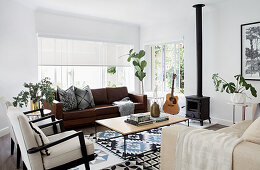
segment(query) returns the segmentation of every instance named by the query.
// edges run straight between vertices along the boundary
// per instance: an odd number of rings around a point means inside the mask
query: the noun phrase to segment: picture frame
[[[243,24],[241,26],[241,75],[247,80],[249,80],[260,81],[260,22],[255,22],[251,23]]]

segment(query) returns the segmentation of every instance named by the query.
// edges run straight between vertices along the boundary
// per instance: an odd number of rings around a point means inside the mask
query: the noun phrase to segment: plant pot
[[[35,110],[40,108],[40,106],[39,102],[35,102],[35,104],[31,99],[30,101],[30,106],[31,110]]]
[[[246,102],[246,95],[243,93],[235,93],[231,94],[231,102],[234,103],[242,104]]]

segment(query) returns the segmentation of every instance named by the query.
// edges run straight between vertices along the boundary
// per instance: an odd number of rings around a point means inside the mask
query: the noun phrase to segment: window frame
[[[153,70],[154,66],[153,66],[155,58],[155,53],[152,48],[156,46],[161,46],[161,68],[161,73],[164,75],[160,78],[162,82],[161,87],[162,85],[162,92],[169,92],[167,89],[167,83],[166,78],[167,80],[166,67],[166,54],[165,50],[166,50],[165,46],[168,44],[174,44],[174,56],[178,56],[178,69],[176,67],[177,64],[176,59],[177,57],[174,57],[174,73],[176,74],[180,77],[181,73],[181,58],[180,54],[181,52],[179,47],[177,50],[176,46],[182,44],[184,49],[184,40],[178,40],[180,41],[175,41],[164,43],[158,44],[154,44],[150,46],[151,54],[151,86],[153,91],[155,87],[154,85],[155,75]],[[174,90],[178,93],[181,92],[181,78],[180,78],[178,80],[178,87],[176,87],[177,83],[175,78]],[[176,72],[176,71],[177,69],[178,71],[178,75]],[[183,56],[184,58],[184,54],[183,52]]]

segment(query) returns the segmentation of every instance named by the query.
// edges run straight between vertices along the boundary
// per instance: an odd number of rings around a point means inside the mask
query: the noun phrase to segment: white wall
[[[37,33],[44,35],[86,39],[91,40],[123,43],[134,44],[135,50],[139,50],[140,44],[140,31],[139,26],[125,23],[120,23],[108,20],[103,20],[95,18],[90,18],[78,16],[72,16],[57,14],[52,13],[54,12],[42,11],[35,11],[31,8],[26,7],[18,2],[13,0],[0,0],[0,78],[0,96],[4,96],[11,100],[14,95],[15,97],[22,88],[23,82],[33,82],[38,80],[38,71],[37,67],[38,63],[37,58]],[[0,114],[0,137],[8,132],[6,121],[7,117]],[[136,90],[139,91],[139,85],[137,80],[136,83]]]
[[[37,80],[37,64],[36,49],[37,43],[35,34],[34,19],[33,11],[23,6],[18,3],[11,0],[0,0],[0,65],[0,96],[4,96],[11,100],[13,96],[17,95],[21,89],[24,82],[29,81],[33,81]],[[0,118],[0,136],[8,132],[6,128],[7,126],[7,117],[0,114]]]
[[[233,76],[240,73],[241,48],[240,35],[240,25],[246,23],[260,21],[260,13],[259,8],[260,4],[260,0],[250,0],[246,1],[240,0],[230,0],[228,1],[217,4],[206,5],[203,10],[203,58],[203,95],[211,97],[211,117],[221,123],[231,124],[232,118],[232,106],[228,105],[227,103],[230,97],[228,94],[215,92],[214,86],[211,77],[213,73],[218,73],[229,81],[233,81]],[[144,45],[156,42],[167,42],[175,40],[179,40],[182,36],[184,37],[185,53],[185,95],[196,94],[196,58],[195,35],[195,9],[190,7],[189,11],[182,11],[189,13],[193,10],[191,14],[184,18],[180,16],[180,20],[168,23],[164,23],[146,27],[141,27],[141,49]],[[260,96],[260,81],[256,82],[250,81],[256,88],[258,92]],[[236,120],[241,120],[241,109],[237,109],[237,113]],[[247,109],[247,118],[251,117],[249,113],[250,109]],[[260,102],[259,97],[253,100]]]

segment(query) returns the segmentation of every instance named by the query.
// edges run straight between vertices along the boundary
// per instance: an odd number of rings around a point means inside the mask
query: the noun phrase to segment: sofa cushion
[[[241,130],[242,133],[244,133],[247,128],[251,125],[253,121],[251,120],[246,120],[241,122],[240,122],[233,125],[231,127]]]
[[[135,110],[144,110],[144,106],[145,108],[144,104],[140,103],[134,103],[135,107]]]
[[[94,107],[95,106],[93,96],[91,91],[88,85],[82,89],[75,87],[74,90],[77,101],[77,108],[81,110],[88,108]]]
[[[93,108],[88,108],[90,109],[79,110],[75,110],[71,111],[63,112],[63,119],[66,120],[71,120],[84,118],[91,117],[95,117],[95,113]]]
[[[223,128],[221,129],[216,131],[216,132],[229,134],[234,136],[241,137],[243,135],[243,131],[239,130],[241,129],[233,128],[232,126],[230,127]]]
[[[260,118],[260,103],[255,103],[253,104],[252,105],[252,120],[255,121],[259,116]]]
[[[63,111],[69,111],[75,109],[77,109],[77,100],[75,95],[73,86],[72,86],[66,90],[62,90],[62,89],[58,87],[58,93],[60,101],[61,102],[63,103]]]
[[[100,106],[95,106],[95,110],[96,116],[105,115],[117,113],[119,113],[119,110],[117,106],[109,105],[98,105]]]
[[[50,169],[59,166],[77,159],[82,158],[81,148],[80,145],[79,138],[77,137],[71,139],[61,143],[52,147],[53,152],[48,156],[43,156],[43,160],[45,169]],[[48,137],[51,142],[65,137],[73,134],[77,132],[74,131],[69,131],[54,135]],[[85,142],[87,153],[87,155],[91,155],[94,154],[94,145],[92,142],[85,138]]]
[[[242,136],[242,137],[245,141],[252,142],[258,144],[260,144],[260,117],[256,119],[246,130]]]
[[[128,92],[127,87],[117,87],[115,88],[107,88],[107,91],[108,103],[111,104],[115,101],[118,101],[126,97],[128,97]]]
[[[106,88],[102,88],[98,89],[91,89],[91,90],[94,100],[95,105],[97,105],[108,104],[107,93],[107,92]]]

